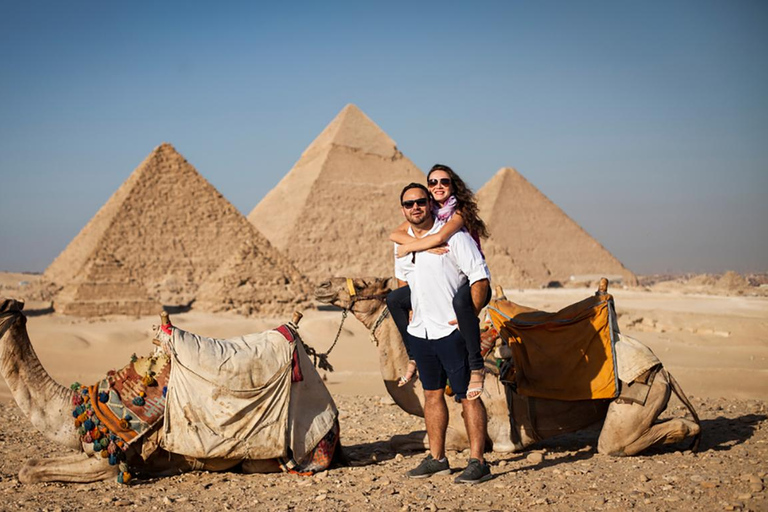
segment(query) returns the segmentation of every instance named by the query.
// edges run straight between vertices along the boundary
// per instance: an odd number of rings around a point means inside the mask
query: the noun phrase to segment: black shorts
[[[428,390],[437,390],[444,389],[448,380],[458,400],[465,399],[470,376],[466,343],[458,330],[454,330],[449,336],[434,340],[428,340],[408,334],[410,351],[416,362],[423,389]]]

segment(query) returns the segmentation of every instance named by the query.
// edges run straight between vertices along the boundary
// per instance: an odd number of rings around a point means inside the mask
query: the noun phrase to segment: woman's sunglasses
[[[419,198],[421,199],[413,200],[408,200],[401,202],[402,206],[406,209],[411,209],[416,205],[420,206],[421,207],[425,207],[427,204],[427,199],[425,198]]]
[[[428,182],[428,186],[432,187],[437,186],[438,183],[442,185],[448,187],[451,183],[451,179],[449,178],[442,178],[438,179],[429,179]]]

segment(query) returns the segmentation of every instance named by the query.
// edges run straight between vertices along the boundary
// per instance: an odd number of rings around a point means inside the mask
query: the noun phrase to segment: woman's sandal
[[[398,387],[402,387],[408,383],[412,380],[416,372],[417,368],[416,362],[413,360],[409,360],[408,363],[405,375],[401,376],[398,382]]]
[[[466,396],[467,400],[474,400],[479,398],[483,394],[484,388],[484,378],[485,372],[484,368],[479,370],[472,370],[471,372],[469,386],[467,390]]]

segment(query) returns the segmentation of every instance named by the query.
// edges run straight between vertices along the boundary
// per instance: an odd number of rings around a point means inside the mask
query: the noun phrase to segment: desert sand
[[[4,510],[86,510],[119,507],[153,510],[343,510],[366,509],[401,510],[513,510],[518,509],[637,510],[768,510],[764,487],[768,457],[768,298],[762,297],[691,294],[679,290],[653,291],[613,288],[621,330],[649,345],[683,386],[703,420],[702,450],[694,455],[683,446],[655,449],[639,457],[613,458],[596,454],[596,431],[573,434],[539,444],[531,451],[518,454],[487,454],[495,479],[474,488],[454,484],[449,476],[411,482],[402,475],[425,456],[420,452],[397,453],[388,442],[392,435],[423,429],[423,420],[403,413],[388,397],[378,370],[378,359],[365,328],[350,315],[330,359],[335,371],[325,373],[327,384],[339,407],[343,446],[350,463],[310,478],[283,474],[196,473],[139,481],[130,487],[111,482],[87,485],[65,484],[20,485],[15,475],[26,458],[64,454],[32,431],[13,402],[4,383],[0,383],[0,493]],[[158,316],[87,319],[51,314],[45,301],[29,300],[28,330],[34,347],[48,372],[62,384],[95,382],[110,369],[124,365],[132,353],[150,353],[152,326],[159,322]],[[289,318],[249,318],[230,313],[213,314],[194,311],[171,316],[174,323],[183,329],[211,336],[223,337],[271,329]],[[299,330],[305,342],[320,351],[328,350],[342,317],[339,310],[307,309]],[[505,290],[511,301],[554,311],[591,293],[588,288],[544,290]],[[18,287],[19,280],[35,281],[35,276],[2,273],[0,280],[4,297],[29,290],[30,285]],[[448,453],[453,468],[466,465],[467,453]],[[683,414],[681,404],[673,398],[668,411]]]

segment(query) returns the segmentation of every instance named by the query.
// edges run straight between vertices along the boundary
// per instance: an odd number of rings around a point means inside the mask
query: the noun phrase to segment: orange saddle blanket
[[[612,296],[607,294],[593,296],[553,313],[541,311],[518,305],[505,299],[493,299],[487,308],[492,322],[499,334],[511,346],[515,368],[515,381],[518,393],[528,396],[562,400],[609,399],[618,395],[619,387],[616,369],[615,346],[615,316]]]

